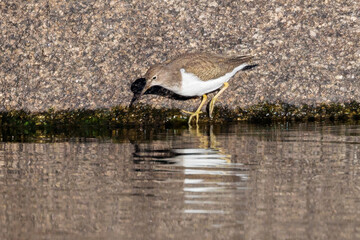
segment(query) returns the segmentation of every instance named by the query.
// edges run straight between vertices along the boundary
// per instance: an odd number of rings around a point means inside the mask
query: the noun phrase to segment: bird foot
[[[196,124],[198,124],[199,116],[200,113],[202,113],[202,111],[190,112],[191,111],[182,110],[181,111],[185,113],[190,114],[190,116],[188,122],[189,126],[191,123],[191,121],[193,117],[196,117]]]
[[[180,110],[183,112],[187,114],[192,114],[190,115],[194,114],[199,113],[197,114],[204,113],[202,111],[196,112],[192,112],[184,110]]]

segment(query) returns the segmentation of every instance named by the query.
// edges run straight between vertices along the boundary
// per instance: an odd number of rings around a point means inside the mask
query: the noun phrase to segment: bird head
[[[140,93],[136,94],[130,104],[130,106],[131,106],[140,99],[140,98],[147,90],[153,86],[157,85],[161,85],[162,81],[163,77],[164,79],[163,67],[165,66],[158,64],[160,65],[155,65],[149,68],[144,77],[145,81],[146,81],[145,85],[141,91]]]
[[[144,77],[146,80],[146,84],[141,94],[142,95],[151,87],[156,85],[160,85],[162,80],[163,70],[163,65],[155,65],[151,67],[150,67],[148,71],[146,73]]]

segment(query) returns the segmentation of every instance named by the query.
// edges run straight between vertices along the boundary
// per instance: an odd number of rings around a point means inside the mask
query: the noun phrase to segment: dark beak
[[[130,107],[131,107],[136,103],[137,103],[143,94],[151,87],[150,82],[147,81],[145,85],[141,91],[136,93],[134,93],[134,95],[129,106]]]

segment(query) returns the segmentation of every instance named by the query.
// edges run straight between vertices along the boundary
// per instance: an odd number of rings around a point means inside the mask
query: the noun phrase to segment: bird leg
[[[228,88],[229,84],[228,82],[225,82],[223,87],[221,89],[213,98],[210,103],[209,110],[209,114],[210,118],[212,118],[212,114],[214,109],[214,106],[215,102],[220,95]]]
[[[205,94],[201,97],[203,97],[202,101],[200,105],[196,111],[197,112],[191,112],[183,110],[181,110],[185,113],[191,114],[189,118],[188,123],[190,126],[191,121],[194,116],[196,116],[196,124],[198,124],[199,114],[201,113],[201,109],[205,103],[207,99],[207,95]]]

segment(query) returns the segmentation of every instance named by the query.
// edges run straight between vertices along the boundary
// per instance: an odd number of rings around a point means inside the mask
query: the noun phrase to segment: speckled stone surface
[[[171,0],[163,1],[125,0],[113,1],[109,0],[57,1],[53,0],[23,1],[6,0],[0,2],[0,110],[23,109],[33,111],[41,111],[52,108],[56,110],[85,108],[90,109],[109,107],[117,105],[128,105],[133,95],[130,89],[131,83],[143,75],[149,66],[189,51],[204,51],[222,54],[252,54],[256,56],[257,68],[237,75],[231,80],[229,89],[222,95],[218,104],[244,107],[263,101],[275,102],[280,101],[292,104],[314,104],[334,102],[360,101],[360,1],[306,1],[302,0],[256,1],[223,1],[205,0],[193,1]],[[154,95],[145,95],[141,101],[155,106],[174,107],[193,109],[199,104],[199,99],[180,101]]]

